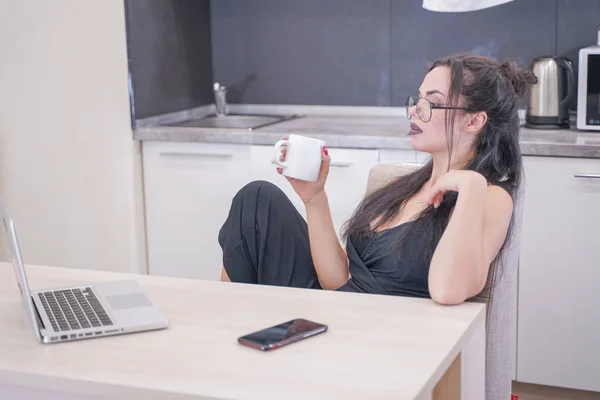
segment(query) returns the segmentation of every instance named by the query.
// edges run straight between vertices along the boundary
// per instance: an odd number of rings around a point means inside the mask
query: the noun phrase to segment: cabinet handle
[[[330,166],[339,167],[349,167],[354,163],[350,162],[338,161],[333,161],[333,159],[330,163]]]
[[[600,174],[596,174],[580,173],[576,173],[575,172],[574,177],[579,178],[591,178],[600,179]]]
[[[184,152],[159,152],[160,156],[177,157],[196,157],[219,158],[232,158],[234,154],[226,153],[206,153]]]

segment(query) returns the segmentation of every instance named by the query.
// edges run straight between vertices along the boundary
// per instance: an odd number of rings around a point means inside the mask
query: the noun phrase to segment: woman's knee
[[[286,196],[281,189],[274,184],[270,182],[262,180],[257,180],[248,183],[239,190],[236,197],[246,198],[248,196],[262,196],[275,197]]]

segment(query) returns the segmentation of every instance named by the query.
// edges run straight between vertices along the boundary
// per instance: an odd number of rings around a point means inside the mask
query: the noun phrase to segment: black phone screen
[[[283,342],[289,341],[293,341],[319,333],[323,332],[328,328],[324,325],[303,319],[295,319],[290,321],[249,334],[240,338],[240,342],[248,342],[264,347]]]

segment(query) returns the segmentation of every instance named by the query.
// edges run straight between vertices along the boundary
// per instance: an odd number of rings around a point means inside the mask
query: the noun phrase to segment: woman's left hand
[[[487,180],[482,175],[477,172],[469,170],[452,170],[437,179],[431,188],[428,197],[428,204],[433,204],[434,208],[438,208],[441,204],[443,200],[443,194],[447,191],[454,191],[459,192],[467,190],[478,190],[485,195],[487,188]]]

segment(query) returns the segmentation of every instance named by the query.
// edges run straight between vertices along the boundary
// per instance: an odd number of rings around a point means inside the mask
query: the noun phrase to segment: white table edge
[[[107,400],[111,399],[119,400],[125,398],[129,399],[160,400],[167,398],[175,400],[231,400],[224,397],[208,397],[200,395],[143,387],[119,385],[74,377],[70,378],[52,376],[44,374],[30,373],[25,374],[18,372],[7,370],[0,370],[0,385],[7,385],[17,388],[23,388],[41,390],[56,394],[61,396],[67,393],[75,398],[84,400],[81,396],[90,396],[90,399],[97,400]]]

